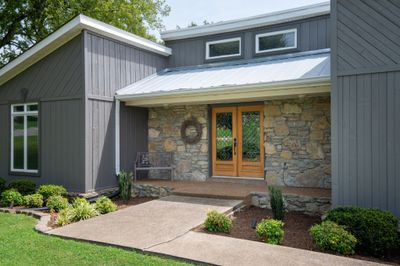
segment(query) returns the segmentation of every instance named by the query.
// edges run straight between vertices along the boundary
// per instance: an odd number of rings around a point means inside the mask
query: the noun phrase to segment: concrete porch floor
[[[198,197],[204,197],[228,199],[244,199],[249,196],[253,192],[267,192],[268,190],[264,181],[243,183],[212,181],[174,181],[166,180],[144,179],[142,180],[137,180],[136,183],[142,185],[150,185],[160,187],[168,187],[173,189],[173,194],[176,195]],[[287,187],[281,187],[284,194],[290,194],[307,196],[331,198],[331,190],[322,188],[309,188]]]

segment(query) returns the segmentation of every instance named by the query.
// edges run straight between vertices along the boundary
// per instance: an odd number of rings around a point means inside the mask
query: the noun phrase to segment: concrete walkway
[[[221,212],[228,212],[241,203],[241,201],[235,200],[228,200],[174,196],[169,196],[164,198],[151,201],[87,220],[65,226],[48,232],[50,234],[71,238],[80,239],[138,249],[144,250],[156,245],[173,240],[189,231],[193,228],[203,223],[209,209],[214,209]]]
[[[272,265],[276,266],[283,265],[379,265],[374,263],[321,253],[287,247],[270,245],[264,243],[190,231],[204,222],[208,210],[213,209],[223,212],[229,212],[242,201],[205,198],[170,196],[164,198],[148,202],[105,215],[52,230],[46,233],[64,237],[115,245],[143,250],[143,251],[183,258],[190,260],[219,265]]]

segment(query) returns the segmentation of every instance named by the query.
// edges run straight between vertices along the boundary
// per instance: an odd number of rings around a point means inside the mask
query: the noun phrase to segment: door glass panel
[[[250,162],[260,162],[260,112],[256,112],[242,112],[242,160]]]
[[[37,170],[38,168],[38,120],[37,116],[28,116],[27,119],[27,150],[28,162],[27,162],[29,171],[30,170]]]
[[[216,114],[216,156],[217,160],[222,161],[231,161],[233,156],[233,143],[232,116],[233,116],[231,112],[222,112]]]
[[[24,169],[24,116],[15,116],[13,119],[13,168],[16,169]]]

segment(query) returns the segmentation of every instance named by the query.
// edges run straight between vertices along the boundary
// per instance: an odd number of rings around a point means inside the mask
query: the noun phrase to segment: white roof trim
[[[270,25],[292,21],[312,17],[329,14],[330,12],[330,1],[297,8],[274,12],[242,19],[232,20],[206,25],[187,28],[176,30],[170,30],[161,32],[161,38],[166,41],[197,37],[207,35],[223,33],[242,30],[257,27]]]
[[[167,47],[138,36],[134,34],[127,32],[110,25],[83,15],[79,15],[54,32],[9,63],[0,69],[0,85],[6,82],[49,54],[79,34],[83,30],[89,30],[99,34],[134,46],[139,48],[159,54],[164,56],[168,56],[172,54],[172,50]]]

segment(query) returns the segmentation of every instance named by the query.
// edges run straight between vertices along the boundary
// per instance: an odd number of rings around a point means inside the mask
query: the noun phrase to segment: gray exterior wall
[[[116,90],[147,77],[166,66],[166,57],[149,52],[85,31],[84,35],[85,57],[85,76],[86,98],[85,102],[86,116],[85,138],[86,184],[86,191],[96,190],[116,186],[115,169],[115,108],[114,97]],[[128,171],[132,169],[134,159],[137,151],[147,151],[147,109],[128,107],[121,104],[120,134],[121,140],[121,168]]]
[[[49,55],[4,84],[0,86],[0,121],[2,121],[0,128],[0,176],[9,180],[22,179],[31,179],[39,184],[46,183],[57,183],[65,186],[71,191],[84,191],[85,174],[84,169],[84,81],[83,70],[83,36],[79,35]],[[10,103],[24,103],[21,93],[22,88],[28,89],[27,102],[38,102],[40,110],[39,118],[40,142],[39,152],[40,172],[38,176],[31,176],[27,174],[15,175],[10,173],[10,143]]]
[[[175,67],[197,65],[219,61],[243,59],[250,59],[256,57],[269,56],[281,53],[286,53],[330,48],[330,19],[328,15],[293,22],[286,23],[234,32],[224,34],[212,35],[180,40],[170,41],[166,41],[166,46],[172,48],[174,54],[168,60],[168,67]],[[275,52],[271,53],[255,54],[255,35],[261,33],[283,30],[297,28],[298,32],[298,48],[290,50]],[[211,41],[229,38],[242,37],[242,56],[222,59],[205,60],[205,45],[207,41]]]
[[[365,0],[361,1],[331,0],[332,33],[332,169],[333,205],[353,205],[365,207],[374,207],[390,210],[400,218],[400,103],[400,16],[400,4],[396,1],[386,1]]]

